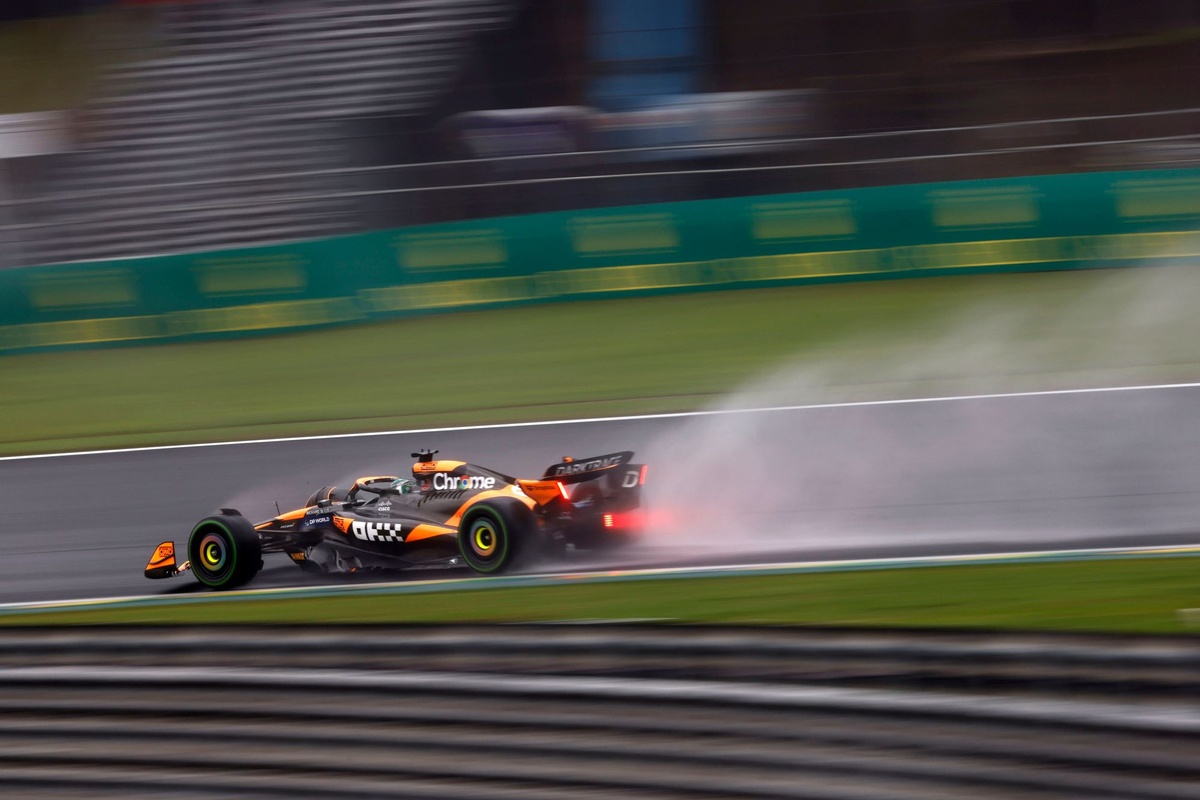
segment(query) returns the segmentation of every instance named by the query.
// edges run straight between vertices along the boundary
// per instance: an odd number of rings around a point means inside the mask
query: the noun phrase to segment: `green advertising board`
[[[0,352],[127,342],[153,342],[298,329],[410,314],[584,298],[957,273],[1133,266],[1200,256],[1200,170],[1157,171],[1058,175],[999,180],[911,185],[582,210],[421,226],[256,248],[148,258],[18,268],[0,272]]]

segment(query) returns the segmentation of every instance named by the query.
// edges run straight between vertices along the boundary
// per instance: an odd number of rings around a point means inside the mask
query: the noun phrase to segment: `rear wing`
[[[542,476],[542,480],[553,480],[563,484],[572,484],[592,480],[615,471],[630,462],[634,455],[633,451],[622,451],[604,455],[580,459],[564,457],[562,461],[548,467]]]
[[[566,458],[547,468],[540,480],[517,480],[517,486],[540,506],[548,505],[560,499],[571,504],[582,502],[581,496],[588,498],[587,503],[593,503],[598,496],[607,504],[617,503],[613,508],[638,507],[640,490],[646,476],[646,465],[630,463],[635,453],[629,450],[598,456],[579,459]],[[568,490],[567,485],[588,483],[589,489]]]

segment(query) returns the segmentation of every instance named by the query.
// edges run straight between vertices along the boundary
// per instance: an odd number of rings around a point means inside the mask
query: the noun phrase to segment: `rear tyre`
[[[219,590],[231,589],[248,582],[263,567],[261,542],[252,524],[244,517],[232,515],[216,515],[202,520],[192,529],[188,544],[188,553],[192,571],[199,582],[210,589]]]
[[[479,503],[471,507],[463,517],[458,534],[459,549],[467,565],[477,572],[485,574],[497,574],[514,569],[535,549],[536,523],[531,512],[524,504],[514,498],[498,498]]]

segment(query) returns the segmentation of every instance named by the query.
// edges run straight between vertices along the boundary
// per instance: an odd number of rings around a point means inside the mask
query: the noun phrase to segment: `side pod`
[[[159,544],[155,549],[145,569],[145,578],[158,579],[173,577],[189,569],[191,563],[186,561],[180,566],[176,566],[174,542],[167,541]]]

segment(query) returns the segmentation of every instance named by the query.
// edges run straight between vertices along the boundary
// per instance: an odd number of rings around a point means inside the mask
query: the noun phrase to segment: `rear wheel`
[[[536,522],[527,507],[516,499],[500,498],[483,502],[471,507],[463,517],[458,534],[459,549],[468,566],[480,573],[497,574],[514,568],[535,548]]]
[[[261,542],[252,524],[244,517],[232,515],[216,515],[200,521],[194,528],[189,538],[188,553],[192,571],[200,582],[208,588],[221,590],[234,588],[245,583],[255,576],[262,566]]]

